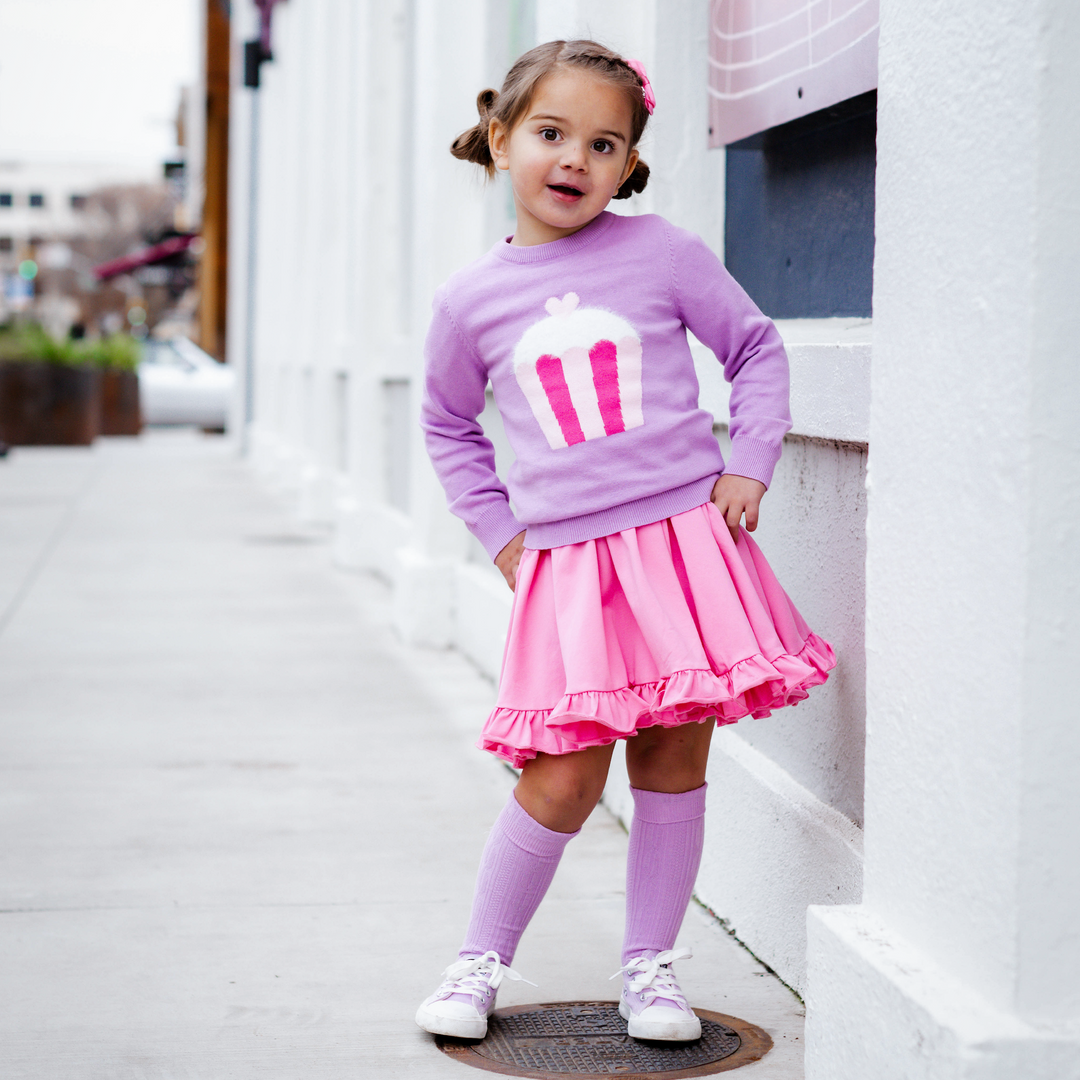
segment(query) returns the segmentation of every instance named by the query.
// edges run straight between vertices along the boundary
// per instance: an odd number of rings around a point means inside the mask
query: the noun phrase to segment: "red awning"
[[[104,281],[133,270],[139,267],[158,263],[187,250],[198,238],[197,233],[170,237],[158,243],[131,254],[99,265],[92,271],[99,280]]]

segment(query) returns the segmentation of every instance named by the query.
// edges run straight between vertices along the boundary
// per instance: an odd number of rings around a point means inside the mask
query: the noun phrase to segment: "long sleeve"
[[[496,474],[494,449],[477,420],[485,406],[485,391],[488,379],[486,369],[453,320],[443,288],[438,289],[433,304],[433,317],[425,344],[425,385],[421,411],[421,422],[430,459],[447,496],[450,511],[461,518],[494,559],[506,544],[524,529],[511,512],[507,490]]]
[[[672,286],[677,309],[686,327],[716,354],[723,367],[724,378],[731,384],[730,415],[731,452],[725,471],[756,479],[768,486],[781,452],[783,436],[791,429],[788,362],[781,337],[772,322],[756,306],[704,242],[695,234],[667,225],[672,265]]]

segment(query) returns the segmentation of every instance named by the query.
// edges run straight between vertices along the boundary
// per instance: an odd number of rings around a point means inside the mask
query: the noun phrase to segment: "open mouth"
[[[558,195],[564,198],[577,198],[583,196],[584,192],[570,185],[558,184],[553,185],[548,185],[549,189]]]

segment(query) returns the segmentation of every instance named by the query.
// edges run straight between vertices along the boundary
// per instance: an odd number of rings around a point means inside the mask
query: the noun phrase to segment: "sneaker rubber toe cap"
[[[488,1024],[487,1017],[480,1014],[476,1008],[463,1002],[446,1000],[424,1001],[419,1008],[415,1017],[417,1025],[432,1034],[438,1034],[467,1039],[484,1039]]]
[[[625,1001],[620,1001],[619,1013],[626,1020],[628,1033],[631,1037],[657,1041],[672,1041],[687,1042],[699,1040],[702,1032],[700,1019],[691,1012],[666,1006],[654,1005],[648,1006],[635,1014],[629,1008]]]

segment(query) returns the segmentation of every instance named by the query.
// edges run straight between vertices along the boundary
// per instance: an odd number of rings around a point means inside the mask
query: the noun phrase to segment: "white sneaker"
[[[689,949],[683,948],[661,952],[652,958],[643,955],[633,959],[611,977],[625,973],[624,985],[619,1005],[619,1013],[627,1022],[629,1035],[635,1038],[663,1041],[695,1041],[701,1037],[701,1024],[699,1018],[690,1009],[674,975],[671,965],[675,960],[691,958],[692,954]]]
[[[503,964],[497,952],[489,951],[478,957],[462,959],[450,965],[443,974],[445,978],[436,991],[421,1004],[416,1015],[416,1023],[427,1032],[466,1039],[483,1039],[486,1035],[489,1017],[494,1009],[497,990],[504,978],[528,982],[518,973]]]

